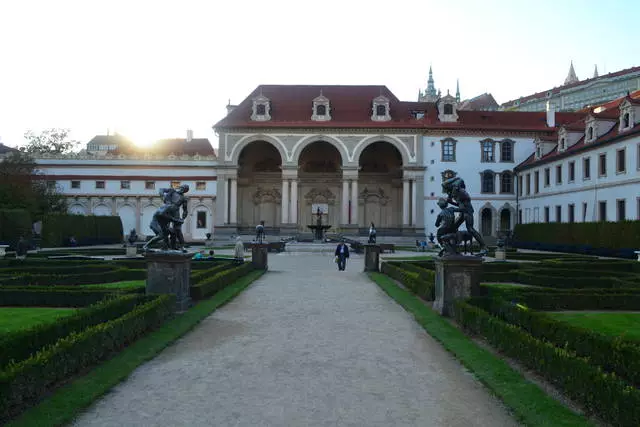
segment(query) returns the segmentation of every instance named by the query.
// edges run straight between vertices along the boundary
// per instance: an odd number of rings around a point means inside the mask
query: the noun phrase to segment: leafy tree
[[[9,209],[22,208],[28,210],[35,222],[50,213],[65,213],[67,209],[66,198],[60,194],[45,174],[38,170],[35,162],[29,154],[21,151],[8,154],[0,163],[0,208]]]
[[[68,139],[69,129],[53,128],[46,129],[39,134],[37,134],[30,130],[24,133],[24,137],[27,141],[26,145],[19,147],[20,151],[31,154],[41,154],[45,153],[52,154],[65,154],[71,152],[80,142]]]

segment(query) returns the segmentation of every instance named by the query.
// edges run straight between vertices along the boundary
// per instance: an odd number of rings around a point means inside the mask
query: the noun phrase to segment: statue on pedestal
[[[262,244],[265,236],[264,227],[265,221],[261,220],[259,225],[256,226],[256,241],[258,244]]]
[[[486,255],[488,251],[485,243],[482,237],[474,228],[474,220],[473,215],[474,211],[469,194],[466,191],[466,186],[463,180],[453,170],[447,170],[442,173],[443,180],[442,185],[443,192],[447,195],[446,199],[441,198],[438,203],[442,210],[436,222],[436,226],[441,226],[442,230],[438,228],[438,240],[443,247],[440,256],[444,254],[457,254],[457,247],[459,240],[457,230],[464,222],[467,229],[467,231],[480,245],[480,251],[479,256]],[[456,212],[461,214],[451,226],[450,222],[451,218]],[[447,208],[448,203],[457,208]]]
[[[164,204],[154,213],[150,226],[156,235],[143,246],[143,250],[147,250],[155,243],[162,241],[162,250],[174,249],[183,251],[184,239],[182,232],[181,227],[188,214],[187,205],[187,198],[183,195],[189,191],[189,185],[182,185],[177,188],[160,189],[159,194],[162,198]],[[182,207],[182,214],[180,217],[180,210]]]

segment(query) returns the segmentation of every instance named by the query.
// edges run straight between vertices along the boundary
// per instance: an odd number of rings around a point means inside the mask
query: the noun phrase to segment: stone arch
[[[101,203],[94,206],[93,211],[93,215],[100,216],[111,216],[112,214],[112,209],[104,203]]]
[[[359,142],[354,149],[352,158],[352,162],[359,163],[360,156],[366,147],[375,142],[387,142],[394,146],[399,152],[401,156],[402,160],[403,166],[407,166],[410,162],[411,155],[407,147],[399,140],[395,138],[388,136],[382,135],[377,136],[373,136],[365,139]]]
[[[192,239],[206,239],[206,234],[211,232],[212,236],[214,232],[213,225],[213,217],[212,210],[206,205],[202,203],[198,203],[198,204],[191,208],[189,230]],[[204,227],[199,227],[198,218],[198,212],[206,212],[206,221]]]
[[[129,204],[124,204],[118,208],[117,213],[121,220],[123,227],[123,234],[128,235],[132,229],[136,229],[136,212],[135,207]],[[138,232],[138,230],[135,231]]]
[[[332,137],[324,135],[312,135],[305,137],[297,142],[292,149],[292,155],[291,162],[297,165],[299,162],[300,156],[306,147],[316,142],[325,142],[330,144],[336,148],[340,155],[344,167],[349,161],[348,150],[345,144],[341,141]]]
[[[498,216],[497,210],[491,203],[487,202],[478,210],[478,224],[476,229],[479,231],[482,236],[495,236],[496,230],[496,223]]]
[[[498,219],[497,219],[499,227],[498,228],[502,231],[512,230],[514,226],[515,222],[516,214],[516,209],[508,203],[505,203],[500,209]],[[508,217],[508,227],[505,223]]]
[[[86,207],[79,203],[74,203],[69,206],[68,211],[70,214],[79,215],[86,215],[87,212]]]
[[[260,141],[264,141],[271,144],[278,150],[283,164],[288,161],[287,151],[284,143],[277,138],[272,136],[261,134],[256,134],[244,137],[237,142],[231,150],[230,155],[230,159],[233,164],[237,164],[241,153],[243,149],[253,142]]]

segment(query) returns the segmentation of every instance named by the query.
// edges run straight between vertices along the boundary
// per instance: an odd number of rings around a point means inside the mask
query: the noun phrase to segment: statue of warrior
[[[170,245],[169,237],[172,231],[169,227],[170,222],[174,224],[174,229],[177,239],[181,240],[182,245],[184,241],[180,227],[187,215],[187,207],[185,193],[189,191],[189,185],[183,185],[175,189],[171,188],[167,189],[160,189],[159,194],[162,198],[164,203],[154,214],[150,226],[156,235],[144,245],[142,249],[146,250],[158,241],[163,241],[163,250],[169,249]],[[181,206],[183,210],[182,218],[179,217]],[[175,227],[178,224],[177,232]]]

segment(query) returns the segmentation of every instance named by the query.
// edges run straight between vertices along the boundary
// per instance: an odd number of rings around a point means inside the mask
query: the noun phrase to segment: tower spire
[[[459,102],[460,102],[460,96],[459,83],[459,79],[457,79],[456,88],[456,101]]]
[[[599,77],[597,65],[596,63],[595,65],[593,78],[595,78]]]
[[[571,60],[570,68],[567,77],[564,82],[564,85],[575,83],[579,81],[576,74],[574,68],[573,63]]]

